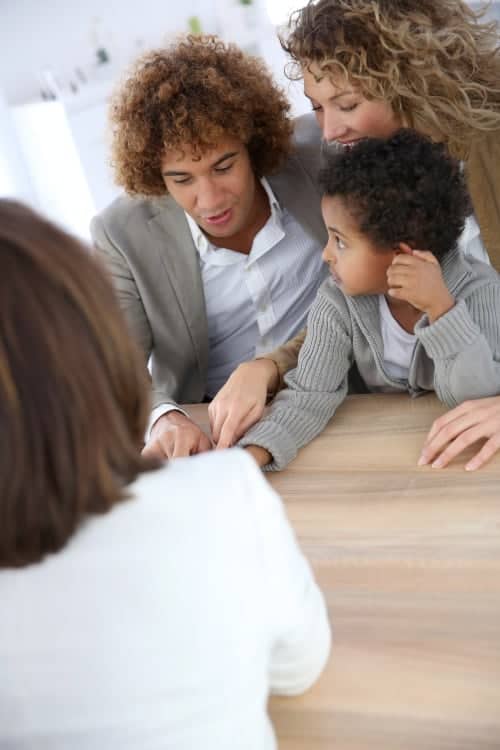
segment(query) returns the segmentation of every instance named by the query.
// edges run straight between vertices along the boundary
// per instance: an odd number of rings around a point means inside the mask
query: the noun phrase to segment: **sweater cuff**
[[[238,441],[237,445],[243,447],[251,445],[256,445],[265,449],[272,455],[273,459],[270,463],[263,467],[264,471],[278,471],[282,469],[296,457],[297,453],[297,446],[291,438],[289,433],[278,424],[267,419],[263,419],[252,428]]]
[[[429,323],[427,315],[420,319],[414,329],[417,337],[424,346],[427,353],[432,359],[446,358],[455,355],[475,342],[480,334],[480,329],[472,319],[470,315],[464,300],[460,300],[454,307],[433,323]]]

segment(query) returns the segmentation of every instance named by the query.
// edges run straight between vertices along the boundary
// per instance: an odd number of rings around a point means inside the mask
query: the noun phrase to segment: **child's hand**
[[[455,305],[455,300],[448,290],[444,282],[439,263],[432,253],[427,251],[413,250],[405,243],[400,243],[401,253],[397,254],[387,272],[389,295],[393,298],[406,301],[417,309],[427,314],[431,323],[450,310]]]

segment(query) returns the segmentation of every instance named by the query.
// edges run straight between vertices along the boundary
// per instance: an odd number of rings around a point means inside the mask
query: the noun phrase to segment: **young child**
[[[452,407],[464,400],[500,394],[500,278],[494,269],[478,261],[464,259],[455,246],[471,207],[460,164],[446,153],[445,147],[409,130],[401,130],[389,139],[366,139],[329,157],[320,177],[323,192],[322,213],[330,236],[322,256],[331,269],[331,277],[322,285],[309,314],[307,334],[296,368],[285,377],[287,388],[277,395],[268,415],[247,432],[239,444],[248,447],[261,465],[280,470],[296,456],[297,450],[321,432],[347,394],[349,385],[370,392],[407,392],[414,396],[434,390],[441,401]]]

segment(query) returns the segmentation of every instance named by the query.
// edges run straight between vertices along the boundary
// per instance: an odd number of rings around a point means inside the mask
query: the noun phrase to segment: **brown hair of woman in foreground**
[[[288,73],[292,79],[302,78],[302,68],[315,64],[324,74],[344,79],[357,88],[366,98],[386,101],[401,118],[402,123],[436,139],[445,141],[455,156],[466,154],[471,140],[482,133],[500,129],[500,49],[498,26],[495,22],[481,23],[481,12],[474,11],[463,0],[320,0],[309,4],[292,14],[289,31],[280,42],[293,61]]]
[[[87,514],[104,513],[124,497],[124,486],[153,465],[141,458],[140,451],[149,410],[148,391],[144,365],[128,335],[111,286],[102,270],[81,243],[19,203],[0,199],[0,432],[3,440],[0,455],[0,567],[21,566],[41,560],[44,555],[61,549]]]

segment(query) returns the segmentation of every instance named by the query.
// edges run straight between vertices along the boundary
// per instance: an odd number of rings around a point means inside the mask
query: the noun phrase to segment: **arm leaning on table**
[[[306,335],[305,328],[292,339],[270,353],[239,365],[209,405],[208,411],[212,435],[218,449],[224,449],[233,445],[252,426],[262,417],[266,403],[285,387],[284,375],[297,365],[298,355]]]
[[[425,315],[417,324],[414,331],[434,363],[434,389],[439,399],[448,406],[454,407],[466,400],[497,395],[500,391],[500,284],[495,277],[493,282],[482,286],[466,298],[459,299],[453,308],[430,325]]]
[[[268,452],[272,458],[266,469],[277,470],[284,468],[296,455],[299,449],[310,441],[322,431],[347,394],[349,369],[352,363],[352,333],[350,329],[350,318],[345,299],[333,283],[326,282],[320,290],[310,311],[306,338],[300,353],[297,368],[286,375],[287,388],[279,393],[272,404],[269,413],[245,434],[238,444],[245,446],[256,446]]]
[[[145,455],[162,459],[186,456],[212,449],[211,442],[199,426],[195,424],[170,395],[166,384],[153,385],[152,400],[154,407],[146,434]],[[109,236],[100,217],[92,219],[91,232],[93,238],[95,253],[110,275],[121,309],[126,318],[129,330],[143,353],[145,369],[153,349],[153,335],[146,311],[133,274],[125,255]],[[172,382],[178,381],[178,377],[173,368],[171,374]],[[173,355],[172,362],[176,362]]]

